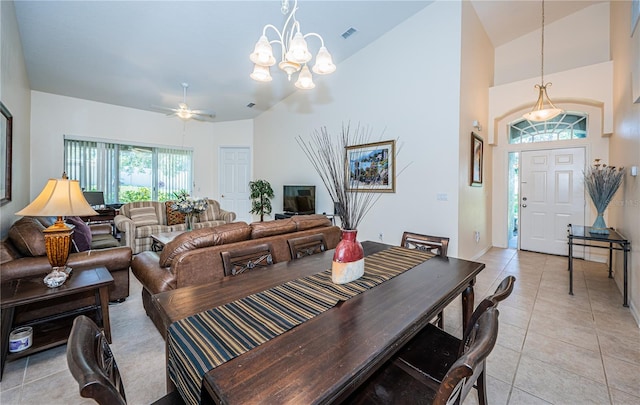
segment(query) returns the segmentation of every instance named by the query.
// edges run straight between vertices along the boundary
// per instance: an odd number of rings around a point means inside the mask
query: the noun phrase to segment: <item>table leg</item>
[[[623,304],[624,307],[628,307],[628,270],[628,254],[630,247],[628,243],[625,243],[623,247],[623,275],[624,279]]]
[[[106,285],[99,288],[99,291],[96,295],[97,305],[99,306],[98,315],[102,321],[102,325],[107,342],[110,344],[112,343],[112,339],[110,327],[109,304],[109,285]]]
[[[9,336],[13,321],[15,307],[10,307],[0,311],[1,313],[0,317],[1,319],[1,331],[0,342],[2,346],[1,348],[0,371],[0,380],[1,382],[9,346]]]
[[[613,278],[612,273],[612,261],[614,247],[613,249],[613,243],[609,243],[609,273],[608,278]]]
[[[475,283],[475,279],[469,283],[467,288],[463,291],[462,296],[462,305],[463,327],[463,331],[467,328],[473,312],[474,302],[474,289],[473,287]]]
[[[568,256],[569,278],[569,294],[573,296],[573,241],[571,236],[569,236]]]

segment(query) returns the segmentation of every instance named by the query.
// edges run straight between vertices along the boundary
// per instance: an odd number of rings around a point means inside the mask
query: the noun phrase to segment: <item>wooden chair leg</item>
[[[476,385],[478,397],[478,401],[479,405],[487,405],[486,380],[486,376],[484,368],[483,370],[476,381]]]

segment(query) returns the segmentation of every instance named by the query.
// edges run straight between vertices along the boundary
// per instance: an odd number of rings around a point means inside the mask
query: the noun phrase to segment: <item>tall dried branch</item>
[[[615,194],[622,182],[624,175],[624,168],[617,168],[614,166],[607,166],[606,164],[600,163],[600,159],[595,159],[594,165],[588,167],[584,173],[584,179],[585,185],[598,213],[602,213],[606,208]]]

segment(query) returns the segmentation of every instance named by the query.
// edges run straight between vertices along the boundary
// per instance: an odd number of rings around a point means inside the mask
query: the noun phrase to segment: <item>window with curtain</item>
[[[574,112],[566,112],[547,121],[539,122],[535,122],[524,119],[519,119],[510,123],[509,128],[509,143],[514,144],[553,141],[586,138],[587,134],[587,114]]]
[[[106,203],[124,203],[134,201],[163,201],[173,199],[173,193],[184,189],[191,195],[192,175],[192,159],[193,151],[189,149],[149,146],[130,145],[103,141],[76,139],[65,137],[64,141],[65,159],[65,169],[70,179],[79,180],[81,188],[86,191],[103,191]]]

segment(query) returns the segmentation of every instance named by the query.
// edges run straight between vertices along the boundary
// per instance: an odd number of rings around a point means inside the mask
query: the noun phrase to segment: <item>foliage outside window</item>
[[[65,152],[65,169],[70,179],[79,180],[82,189],[88,191],[103,191],[106,203],[123,203],[135,201],[163,201],[172,199],[175,192],[182,190],[191,190],[192,178],[192,150],[186,149],[141,146],[89,140],[65,138],[64,142]]]
[[[572,112],[566,112],[547,121],[539,122],[535,122],[524,119],[519,119],[509,124],[509,144],[515,144],[566,140],[587,138],[587,114]]]

